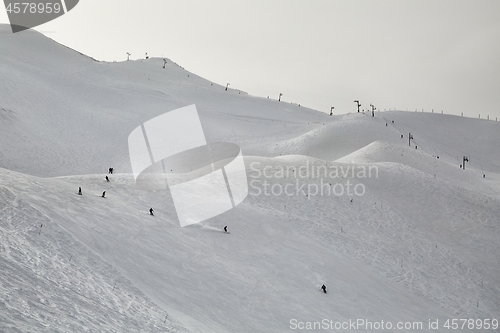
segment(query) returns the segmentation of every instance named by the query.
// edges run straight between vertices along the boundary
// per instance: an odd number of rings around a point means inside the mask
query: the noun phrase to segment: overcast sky
[[[282,92],[284,101],[298,103],[326,112],[334,105],[336,113],[347,113],[356,109],[355,99],[359,99],[363,109],[373,103],[378,109],[424,110],[477,117],[500,117],[500,0],[490,0],[251,0],[247,1],[229,0],[80,0],[79,4],[65,15],[35,28],[54,40],[99,60],[124,61],[129,51],[134,59],[143,58],[146,51],[151,57],[167,57],[190,71],[215,82],[256,95],[277,98]],[[3,6],[0,12],[0,22],[9,23]]]

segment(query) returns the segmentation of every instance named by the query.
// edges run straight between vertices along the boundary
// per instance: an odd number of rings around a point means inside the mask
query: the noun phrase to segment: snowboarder
[[[224,227],[224,232],[227,233],[228,233],[227,228],[227,226]]]
[[[109,170],[109,174],[113,174],[113,168],[111,168],[113,167],[109,168],[108,172]]]
[[[151,216],[154,216],[154,209],[152,208],[150,208],[149,212]]]
[[[102,196],[104,199],[105,197],[106,191],[103,191]]]
[[[321,288],[325,294],[327,293],[327,289],[325,285],[323,284]]]
[[[108,177],[107,175],[106,177],[105,177],[107,182],[111,182],[110,181]]]
[[[80,186],[79,188],[78,195],[82,195],[82,190]]]

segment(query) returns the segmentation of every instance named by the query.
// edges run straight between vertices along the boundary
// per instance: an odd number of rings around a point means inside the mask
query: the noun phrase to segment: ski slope
[[[428,321],[439,319],[441,324],[452,318],[500,319],[500,147],[500,123],[429,113],[387,112],[333,116],[287,103],[256,97],[212,83],[189,72],[168,59],[165,70],[162,59],[109,63],[99,62],[56,43],[33,30],[9,35],[7,26],[0,26],[0,233],[0,331],[11,332],[259,332],[304,332],[312,330],[293,329],[290,321],[313,322],[327,319],[339,322],[362,319],[374,322],[423,322],[422,329],[390,329],[386,332],[429,331]],[[204,222],[180,228],[169,188],[150,189],[134,184],[126,140],[133,129],[157,115],[191,104],[196,104],[208,142],[233,142],[242,147],[251,193],[238,207]],[[314,184],[326,190],[347,183],[364,185],[365,195],[321,195],[306,191]],[[351,173],[318,177],[306,170],[321,169],[375,168],[377,174],[363,179]],[[276,188],[293,187],[293,195],[255,194],[265,181]],[[471,156],[465,171],[459,168],[464,155]],[[109,183],[103,178],[111,165],[115,170]],[[329,287],[326,295],[319,290],[323,282]],[[201,189],[197,195],[210,196],[211,192]],[[320,328],[313,332],[343,331]],[[156,216],[147,214],[150,207],[155,208]],[[296,171],[279,176],[282,169]],[[408,145],[408,132],[415,138]],[[230,234],[221,231],[227,224]],[[80,186],[84,195],[76,195]]]

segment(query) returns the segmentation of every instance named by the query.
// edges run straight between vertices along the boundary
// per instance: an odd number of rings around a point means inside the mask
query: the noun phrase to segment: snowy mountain
[[[445,331],[446,320],[457,318],[500,320],[500,123],[438,114],[406,112],[359,113],[334,116],[292,104],[252,96],[212,83],[183,69],[172,61],[154,58],[116,63],[100,62],[63,46],[32,30],[11,35],[9,26],[0,26],[0,332],[307,332],[345,331],[336,326],[307,329],[307,324],[327,319],[337,323],[361,320],[394,324],[381,332],[431,331],[429,321],[439,320],[439,331]],[[195,103],[208,142],[238,143],[244,155],[250,195],[235,208],[202,223],[180,228],[170,190],[137,186],[132,175],[127,138],[133,129],[155,116]],[[332,193],[349,183],[358,193]],[[116,169],[108,184],[104,178],[109,167]],[[212,196],[211,190],[200,189],[199,196]],[[482,331],[476,326],[455,331]],[[360,326],[353,331],[370,331],[370,327]],[[328,294],[320,292],[322,283],[328,286]],[[156,216],[147,215],[149,207],[154,207]],[[400,321],[412,327],[395,328]],[[459,167],[467,155],[466,170]],[[221,231],[227,224],[230,234]],[[80,186],[84,195],[77,195]]]

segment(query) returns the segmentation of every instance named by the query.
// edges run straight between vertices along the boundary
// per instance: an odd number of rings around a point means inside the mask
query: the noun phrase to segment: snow
[[[423,322],[423,330],[385,330],[389,332],[408,331],[429,331],[428,320],[439,319],[441,326],[449,318],[500,318],[500,148],[500,126],[498,122],[427,113],[395,112],[358,113],[335,116],[269,99],[255,97],[205,81],[169,60],[164,70],[162,58],[112,63],[98,62],[58,44],[33,30],[10,35],[8,26],[0,28],[0,194],[0,332],[62,332],[91,331],[116,332],[277,332],[308,331],[291,328],[291,320],[310,322],[328,319],[339,322],[354,320]],[[139,125],[163,113],[195,103],[208,142],[238,143],[245,158],[250,196],[234,209],[201,223],[180,228],[169,188],[136,185],[128,154],[128,135]],[[365,186],[365,195],[310,195],[311,184],[331,190],[336,184],[344,186],[348,182]],[[365,178],[349,173],[318,178],[305,170],[330,170],[376,169],[378,177]],[[293,195],[254,195],[267,180],[271,189],[293,187]],[[464,155],[471,156],[465,171],[459,168]],[[116,169],[108,184],[105,179],[109,166]],[[210,196],[212,191],[200,188],[198,196]],[[275,176],[282,169],[295,171],[287,175]],[[319,289],[324,282],[329,289],[326,295]],[[147,213],[151,206],[156,210],[154,218]],[[342,331],[333,329],[316,329],[320,332]],[[408,132],[415,137],[408,146]],[[231,234],[222,233],[226,224]],[[76,195],[80,186],[84,195]]]

